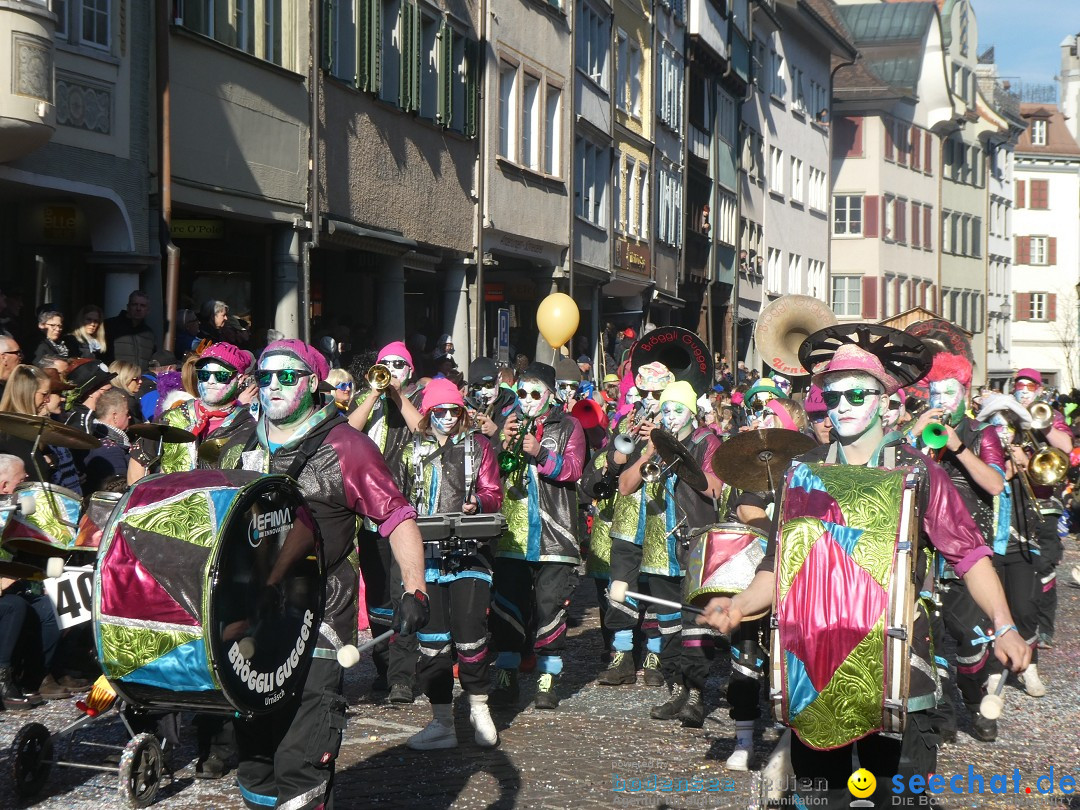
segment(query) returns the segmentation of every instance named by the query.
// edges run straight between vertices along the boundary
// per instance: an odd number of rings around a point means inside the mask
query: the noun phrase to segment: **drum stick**
[[[361,653],[384,641],[389,641],[394,634],[394,630],[387,630],[381,634],[378,635],[358,646],[354,645],[343,645],[337,652],[337,659],[339,664],[344,668],[350,668],[356,665],[359,661]]]
[[[706,615],[705,611],[699,608],[685,604],[658,598],[627,590],[627,583],[615,580],[609,587],[609,598],[617,602],[625,602],[627,597],[631,597],[635,599],[678,610],[683,610],[700,615]]]
[[[979,711],[986,719],[995,720],[999,718],[1003,712],[1004,702],[1001,696],[1007,680],[1007,672],[1002,672],[994,692],[983,697],[980,703]]]

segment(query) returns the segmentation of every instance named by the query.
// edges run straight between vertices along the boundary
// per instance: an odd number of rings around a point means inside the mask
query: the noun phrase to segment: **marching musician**
[[[873,659],[874,652],[854,646],[863,632],[866,639],[884,638],[877,615],[890,597],[885,584],[869,585],[867,564],[878,544],[894,546],[896,529],[870,532],[845,531],[847,516],[836,499],[841,497],[851,510],[858,507],[858,476],[849,475],[845,491],[823,489],[814,467],[797,465],[780,501],[793,510],[790,524],[781,520],[751,586],[735,596],[711,599],[701,620],[726,633],[739,626],[743,618],[773,607],[777,565],[798,571],[799,590],[785,580],[782,597],[801,607],[799,638],[804,659],[782,648],[786,670],[802,691],[787,694],[784,722],[792,726],[791,761],[798,784],[798,796],[809,804],[847,807],[851,798],[846,786],[852,770],[852,745],[857,746],[860,764],[877,777],[876,806],[884,806],[893,774],[926,776],[935,770],[937,739],[924,710],[935,703],[925,605],[917,601],[914,625],[905,627],[911,655],[923,663],[910,665],[903,738],[900,742],[873,732],[882,726],[882,703],[860,707],[842,698],[838,683],[860,655]],[[816,356],[814,383],[820,384],[838,440],[810,451],[796,461],[891,469],[899,464],[914,469],[922,484],[916,492],[918,529],[917,577],[928,571],[928,553],[935,547],[965,581],[976,604],[990,617],[996,657],[1017,672],[1030,661],[1030,649],[1016,631],[987,546],[944,469],[885,432],[882,421],[890,394],[901,387],[900,370],[912,383],[925,369],[925,361],[899,362],[899,350],[926,352],[914,337],[884,327],[860,324],[844,327],[847,341],[837,348],[825,338],[839,334],[841,327],[831,327],[807,338]],[[842,640],[826,617],[838,615],[866,617],[849,625],[854,637]],[[799,528],[810,525],[823,527],[810,548],[798,541]],[[826,576],[823,567],[843,566],[844,577]],[[784,560],[777,560],[777,535],[783,535]],[[781,616],[781,627],[794,628],[795,615]],[[855,693],[873,701],[871,690],[860,687]],[[850,580],[868,582],[864,588],[847,588]],[[891,528],[902,524],[900,516],[889,516]],[[870,518],[852,512],[851,518],[861,523]],[[872,520],[886,520],[886,514],[877,509]],[[829,587],[834,582],[846,584],[838,591]],[[875,548],[857,548],[864,541]]]
[[[221,467],[288,475],[296,480],[320,529],[326,565],[326,606],[317,644],[301,697],[267,716],[235,721],[240,760],[237,776],[245,806],[255,809],[275,806],[306,810],[331,806],[334,769],[345,725],[346,702],[342,693],[343,671],[335,659],[335,650],[355,638],[358,577],[348,558],[356,540],[356,517],[371,519],[393,550],[405,591],[393,621],[394,630],[409,634],[423,627],[428,617],[421,536],[415,522],[416,510],[402,495],[376,444],[350,426],[332,401],[320,407],[317,388],[329,370],[325,357],[310,345],[291,339],[274,341],[262,352],[255,375],[259,390],[261,418],[233,438],[221,455]]]
[[[491,358],[481,357],[471,361],[468,370],[468,394],[466,401],[469,411],[469,416],[488,440],[495,440],[504,425],[507,418],[517,407],[517,398],[512,389],[499,385],[499,368]]]
[[[414,367],[413,357],[403,341],[395,341],[381,347],[375,362],[389,370],[389,384],[382,390],[367,390],[357,396],[355,409],[348,416],[349,425],[368,435],[377,445],[393,475],[399,475],[401,450],[419,424],[421,416],[416,406],[421,393],[413,381]],[[364,523],[359,546],[359,566],[364,579],[366,608],[373,631],[390,627],[396,610],[401,578],[395,567],[389,543],[371,523]],[[417,641],[404,633],[395,637],[391,643],[381,642],[371,650],[377,673],[372,689],[377,692],[389,692],[388,698],[391,703],[408,704],[414,701],[413,687],[417,660]],[[397,479],[398,486],[404,490],[404,483]]]
[[[199,467],[198,448],[204,441],[229,437],[251,425],[252,419],[249,409],[238,402],[242,379],[250,370],[254,359],[251,354],[229,343],[216,343],[207,348],[195,363],[199,397],[163,412],[159,423],[194,433],[196,442],[162,444],[161,458],[157,460],[158,442],[152,439],[139,439],[133,444],[128,461],[127,480],[130,485],[145,476],[156,462],[160,462],[159,472],[166,473],[194,470]]]
[[[635,584],[641,574],[646,575],[650,596],[681,603],[688,538],[696,537],[717,520],[714,499],[720,497],[723,484],[711,474],[712,455],[720,445],[720,439],[707,427],[694,428],[698,395],[690,383],[682,379],[666,385],[660,397],[660,427],[680,443],[705,472],[706,487],[699,492],[680,480],[678,468],[666,472],[651,437],[619,477],[619,500],[612,528],[612,580]],[[680,610],[656,615],[662,640],[659,651],[661,670],[670,690],[669,699],[651,710],[652,718],[662,720],[679,718],[685,727],[702,727],[706,712],[702,694],[711,659],[711,637],[687,618],[685,626]],[[615,653],[609,673],[633,673],[631,612],[636,612],[636,605],[620,606],[612,601],[608,617],[609,626],[616,627]],[[661,465],[661,476],[654,480],[647,465]],[[640,490],[640,500],[629,498]]]
[[[982,536],[988,543],[992,543],[995,533],[997,498],[1005,489],[1006,463],[1000,440],[987,424],[975,421],[966,415],[972,372],[971,364],[964,355],[941,351],[934,355],[932,366],[925,379],[929,386],[929,406],[910,427],[905,438],[909,444],[936,458],[952,480]],[[1000,664],[991,656],[990,641],[982,630],[988,626],[989,618],[976,604],[963,580],[958,578],[951,567],[940,556],[937,561],[935,590],[940,602],[944,627],[957,644],[956,663],[956,682],[965,705],[972,716],[973,737],[984,742],[993,742],[997,735],[997,721],[982,715],[978,708],[986,690],[988,676],[1000,672]],[[933,425],[939,425],[944,443],[940,450],[927,446],[928,429],[934,431]],[[947,709],[943,714],[952,727],[938,728],[945,738],[955,738],[955,714]],[[951,698],[943,691],[943,701]]]
[[[534,648],[540,675],[536,703],[537,709],[556,709],[559,700],[555,690],[563,667],[562,651],[565,646],[567,609],[576,583],[576,569],[581,557],[575,529],[578,510],[576,487],[585,463],[585,439],[580,423],[557,406],[554,396],[556,377],[553,366],[535,361],[522,370],[517,389],[520,413],[509,416],[505,424],[503,450],[512,461],[505,468],[503,511],[509,525],[496,546],[491,626],[498,651],[495,690],[490,697],[493,704],[514,705],[519,697],[518,672],[526,640],[535,632]]]
[[[1033,493],[1040,500],[1039,509],[1044,518],[1039,527],[1041,552],[1039,563],[1041,587],[1036,599],[1040,642],[1045,646],[1053,646],[1057,604],[1056,569],[1062,558],[1064,550],[1055,524],[1064,510],[1052,487],[1040,486],[1033,482]],[[1034,404],[1047,401],[1041,373],[1031,368],[1023,368],[1016,373],[1013,384],[1013,395],[1022,406],[1030,411]],[[1043,433],[1045,440],[1050,446],[1067,454],[1072,451],[1072,435],[1062,413],[1053,408],[1051,426],[1043,431],[1033,429],[1033,433]],[[1023,470],[1027,470],[1027,461],[1018,452],[1013,456]],[[1025,452],[1030,458],[1035,452],[1035,448],[1027,448]],[[1036,692],[1043,691],[1041,681],[1035,688]]]
[[[832,425],[825,405],[820,386],[812,385],[803,402],[804,409],[809,420],[814,436],[820,444],[829,444],[831,440]]]
[[[456,747],[457,741],[452,712],[453,673],[451,646],[456,649],[460,683],[470,703],[470,719],[478,746],[493,747],[499,739],[486,702],[490,691],[487,612],[490,601],[493,561],[490,543],[466,539],[467,548],[438,548],[440,541],[426,543],[436,548],[425,555],[425,575],[430,603],[430,618],[424,629],[417,634],[421,652],[417,675],[420,686],[431,702],[433,720],[406,742],[411,749],[424,750]],[[461,512],[466,514],[495,513],[501,509],[503,495],[495,454],[487,438],[469,427],[463,396],[454,384],[446,379],[434,379],[424,388],[419,428],[401,454],[401,478],[419,515]]]

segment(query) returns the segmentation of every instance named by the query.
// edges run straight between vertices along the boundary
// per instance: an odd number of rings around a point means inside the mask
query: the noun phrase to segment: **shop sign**
[[[515,253],[533,256],[543,256],[545,245],[538,241],[532,240],[519,236],[503,235],[498,242],[499,246]]]
[[[224,220],[218,219],[196,219],[194,220],[175,220],[171,221],[170,234],[173,239],[219,239],[224,237]]]
[[[651,277],[651,266],[649,250],[647,246],[639,245],[620,238],[616,240],[615,251],[615,263],[617,268],[628,273],[646,278]]]
[[[501,302],[505,300],[505,292],[504,285],[500,283],[488,283],[484,285],[484,300],[487,302]]]
[[[61,205],[45,205],[43,208],[42,235],[45,240],[51,242],[73,242],[77,240],[79,233],[79,211],[75,206]]]

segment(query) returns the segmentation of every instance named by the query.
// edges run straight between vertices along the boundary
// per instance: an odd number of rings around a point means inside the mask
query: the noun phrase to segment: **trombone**
[[[1035,435],[1034,431],[1043,431],[1053,427],[1053,408],[1046,402],[1034,402],[1029,411],[1031,415],[1030,424],[1024,431],[1024,447],[1033,451],[1033,455],[1028,464],[1029,474],[1036,484],[1043,486],[1055,486],[1065,479],[1069,468],[1069,457],[1061,450],[1051,446]]]
[[[392,379],[392,373],[387,365],[380,363],[376,363],[370,367],[364,376],[366,381],[372,390],[381,393],[385,391],[391,385]]]

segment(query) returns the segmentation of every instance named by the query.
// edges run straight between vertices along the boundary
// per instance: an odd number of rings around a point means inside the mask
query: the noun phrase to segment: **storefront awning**
[[[623,298],[640,295],[650,288],[654,283],[648,279],[639,279],[623,276],[619,276],[607,284],[602,289],[603,295],[612,297]]]
[[[390,255],[400,256],[419,247],[417,242],[401,235],[387,231],[367,228],[325,216],[326,234],[333,239],[357,248]]]
[[[684,308],[686,305],[686,301],[674,295],[656,289],[652,304],[662,306],[677,308]]]

